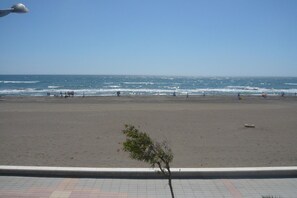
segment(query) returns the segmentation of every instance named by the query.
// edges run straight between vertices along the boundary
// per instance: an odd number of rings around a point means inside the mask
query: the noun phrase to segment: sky
[[[41,0],[0,0],[0,9],[9,8],[14,4],[21,2],[29,8],[30,12],[26,14],[11,14],[0,18],[0,74],[105,74],[204,76],[297,76],[297,0],[83,0],[53,0],[49,1]]]

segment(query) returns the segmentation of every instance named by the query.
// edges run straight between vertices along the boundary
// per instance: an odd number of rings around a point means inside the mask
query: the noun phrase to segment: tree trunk
[[[170,168],[171,167],[167,166],[168,174],[168,182],[170,189],[172,198],[174,198],[174,194],[172,185],[172,181]]]
[[[169,179],[169,185],[171,193],[172,198],[174,198],[174,194],[171,180],[171,177],[169,177],[168,181]]]

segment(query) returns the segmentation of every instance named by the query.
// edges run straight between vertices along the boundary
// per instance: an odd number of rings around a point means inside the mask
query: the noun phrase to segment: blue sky
[[[0,18],[0,74],[115,74],[166,75],[215,76],[297,76],[297,0],[291,0],[84,0],[53,0],[49,1],[41,0],[24,0],[18,1],[0,0],[0,8],[6,8],[18,2],[24,3],[31,11],[27,14],[12,14]]]

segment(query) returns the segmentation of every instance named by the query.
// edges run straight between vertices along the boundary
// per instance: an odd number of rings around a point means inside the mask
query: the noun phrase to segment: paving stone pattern
[[[171,198],[167,180],[157,179],[98,179],[76,178],[57,178],[35,177],[0,176],[0,198],[87,198],[135,198]],[[243,197],[250,198],[255,198],[265,196],[271,196],[285,198],[297,198],[297,178],[289,178],[287,179],[179,179],[173,180],[174,190],[176,198],[195,197],[200,198],[239,198]]]

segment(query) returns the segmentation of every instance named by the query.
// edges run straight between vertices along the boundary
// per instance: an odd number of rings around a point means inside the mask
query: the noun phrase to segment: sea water
[[[177,95],[237,95],[237,94],[258,95],[265,93],[269,95],[278,95],[283,93],[287,95],[296,95],[297,91],[297,77],[191,77],[169,76],[145,76],[123,75],[0,75],[0,96],[35,96],[58,95],[70,91],[74,91],[75,96],[115,96],[116,92],[120,91],[121,95],[171,95],[174,93]]]

